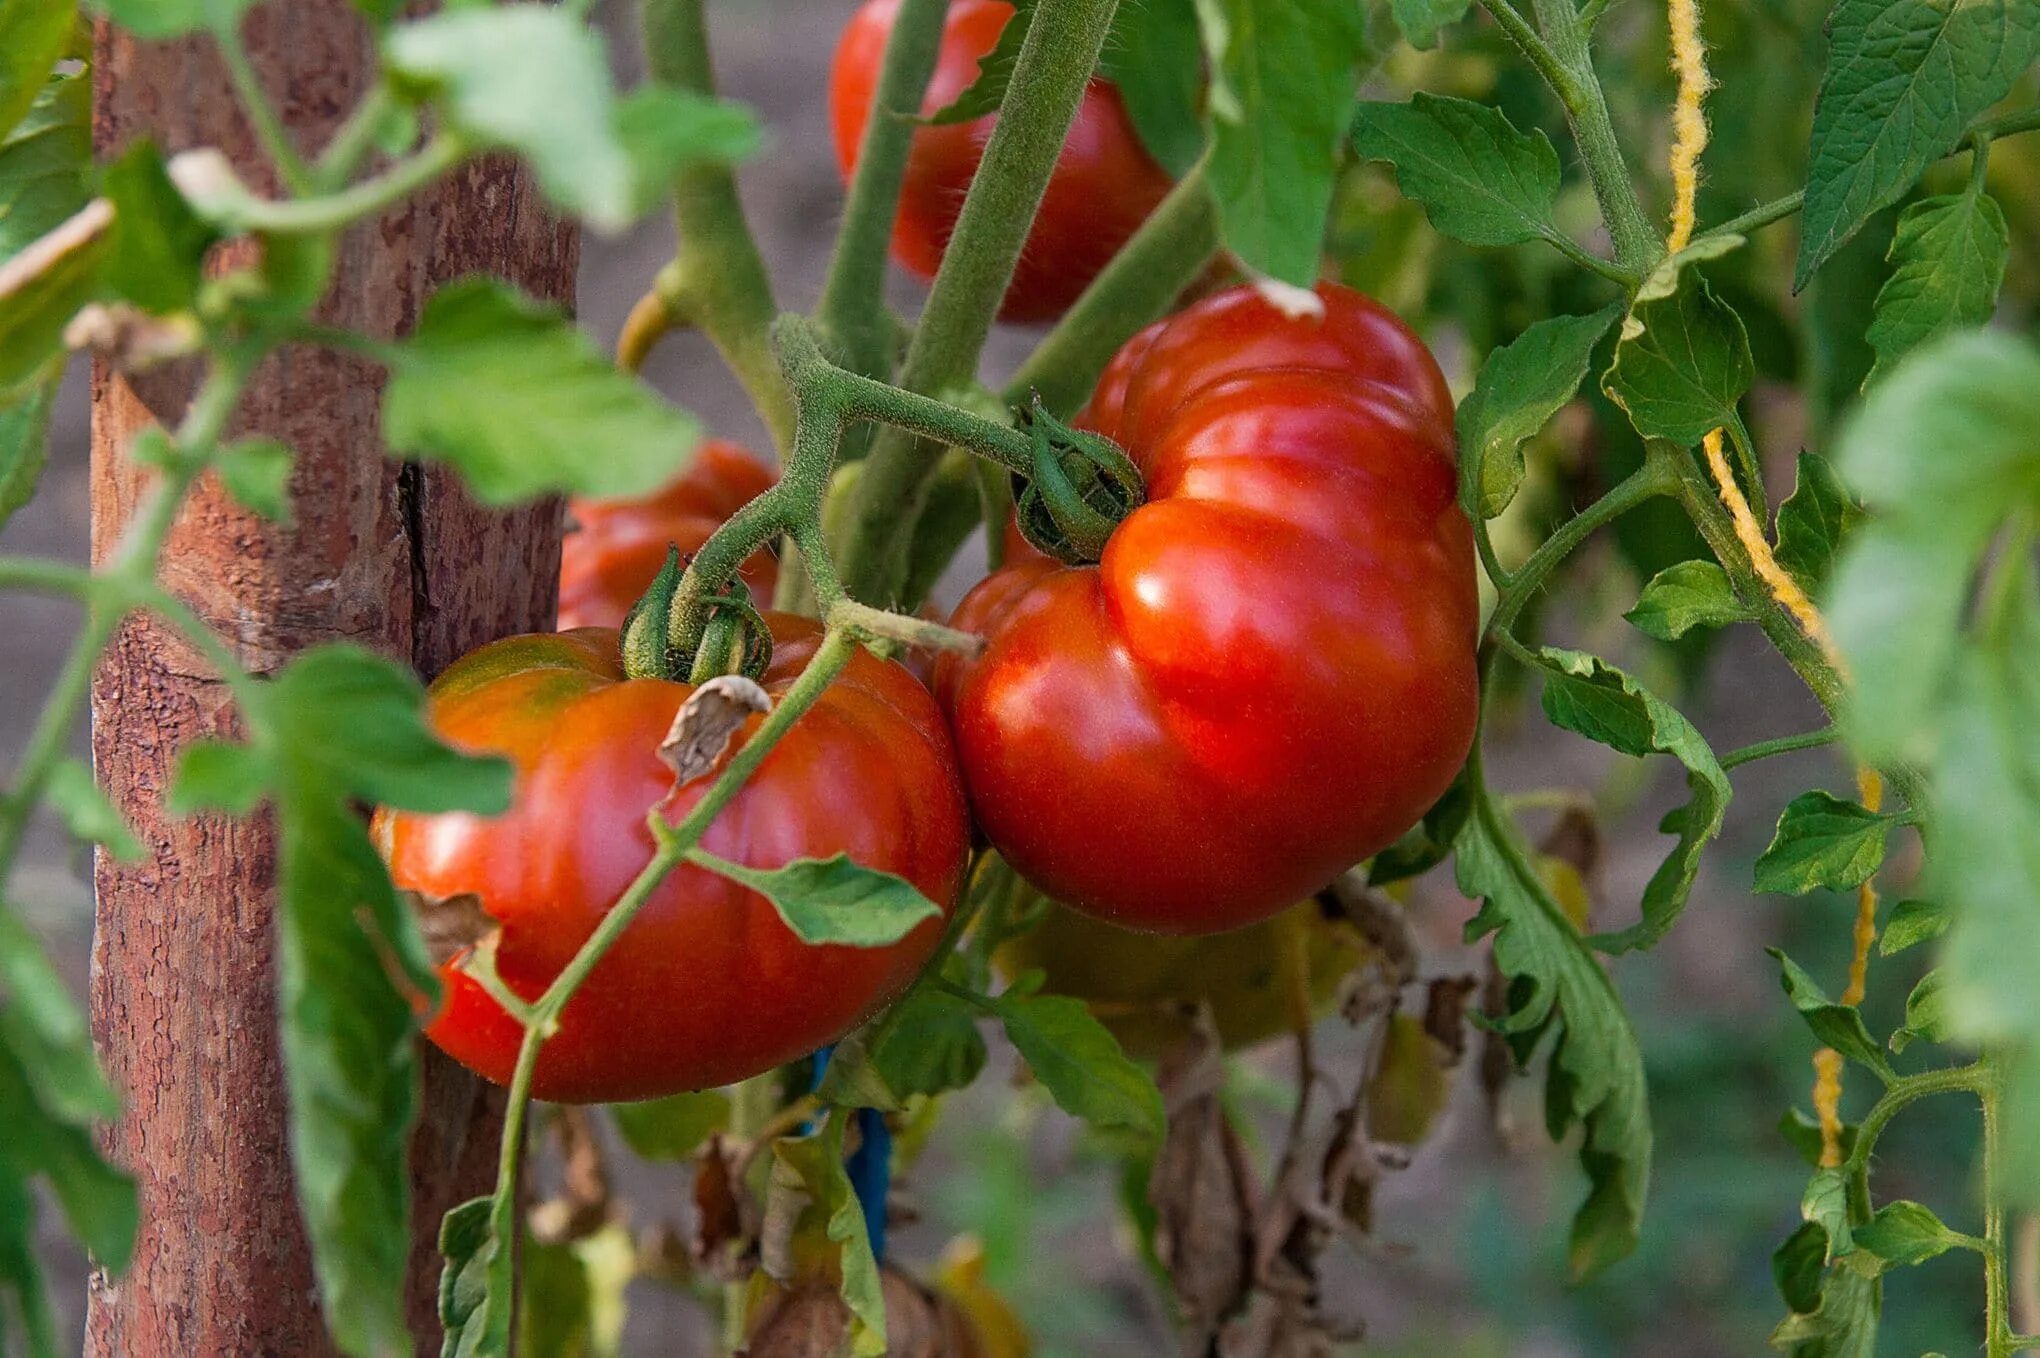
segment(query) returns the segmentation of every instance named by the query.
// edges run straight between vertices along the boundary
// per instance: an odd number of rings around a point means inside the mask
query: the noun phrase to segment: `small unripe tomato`
[[[711,772],[677,787],[658,750],[693,685],[624,676],[615,631],[589,629],[500,640],[459,659],[431,687],[430,720],[441,737],[460,749],[504,755],[517,770],[512,807],[499,817],[379,811],[373,831],[397,886],[435,902],[467,895],[498,928],[496,968],[511,992],[536,1000],[654,856],[648,812],[680,822],[714,780]],[[657,1097],[744,1080],[834,1041],[903,991],[938,943],[944,921],[931,918],[892,944],[869,949],[802,943],[765,898],[698,866],[681,865],[664,880],[566,1006],[538,1061],[533,1095],[558,1102],[611,1102]],[[904,668],[861,651],[783,737],[699,842],[707,852],[757,869],[844,853],[861,865],[901,876],[946,910],[954,899],[968,856],[969,830],[950,743],[929,694]],[[462,968],[458,953],[441,968],[446,996],[426,1035],[464,1065],[501,1084],[511,1078],[523,1027]],[[816,651],[821,629],[806,619],[767,614],[776,647],[763,686],[776,700]],[[753,715],[716,767],[756,731]]]
[[[773,485],[774,472],[738,444],[710,438],[702,443],[685,469],[664,487],[648,496],[629,498],[578,498],[568,501],[570,528],[562,540],[559,627],[621,627],[627,612],[661,570],[671,547],[685,555],[696,551],[730,515]],[[769,600],[778,574],[776,560],[762,549],[743,564],[741,576],[761,603]]]
[[[1094,77],[1084,94],[999,313],[1008,322],[1051,320],[1071,305],[1171,188],[1170,177],[1143,148],[1115,86]],[[893,258],[923,279],[934,277],[997,115],[964,123],[921,127],[914,135],[892,240]],[[829,99],[837,160],[847,181],[854,170],[900,0],[868,0],[856,12],[839,43],[831,71]],[[936,66],[921,109],[927,115],[950,105],[976,79],[979,60],[993,49],[1014,8],[1002,0],[951,0]]]
[[[1255,925],[1227,933],[1194,937],[1167,937],[1133,932],[1054,906],[1036,927],[1000,946],[994,961],[1009,978],[1036,967],[1045,973],[1045,992],[1084,999],[1130,1055],[1156,1060],[1189,1038],[1195,1006],[1207,1003],[1223,1045],[1232,1050],[1268,1039],[1324,1013],[1343,978],[1366,958],[1369,947],[1350,923],[1329,914],[1311,899]]]

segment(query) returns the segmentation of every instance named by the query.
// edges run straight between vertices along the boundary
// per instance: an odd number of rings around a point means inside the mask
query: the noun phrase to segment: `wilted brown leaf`
[[[1257,1198],[1244,1148],[1225,1115],[1220,1095],[1225,1071],[1219,1042],[1208,1013],[1200,1015],[1191,1043],[1170,1056],[1158,1077],[1167,1112],[1167,1131],[1155,1160],[1149,1193],[1157,1214],[1156,1249],[1189,1321],[1208,1335],[1244,1303],[1251,1280]]]
[[[677,788],[709,773],[751,715],[770,711],[770,698],[758,683],[741,675],[719,675],[701,684],[682,704],[658,750],[659,757],[673,770]]]
[[[748,1195],[739,1177],[737,1153],[727,1148],[720,1133],[715,1133],[697,1155],[693,1192],[696,1222],[691,1254],[703,1272],[724,1282],[742,1281],[756,1265],[758,1243],[755,1230],[749,1225],[755,1214],[747,1209]]]

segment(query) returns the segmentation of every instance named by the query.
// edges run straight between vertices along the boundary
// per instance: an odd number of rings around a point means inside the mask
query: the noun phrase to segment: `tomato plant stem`
[[[1554,531],[1514,573],[1504,572],[1498,584],[1500,596],[1489,622],[1490,634],[1505,634],[1531,597],[1541,588],[1554,569],[1593,532],[1650,499],[1675,493],[1678,483],[1664,457],[1647,458],[1644,465]]]
[[[229,10],[215,20],[212,30],[236,97],[281,181],[294,195],[308,195],[315,191],[316,183],[314,174],[298,152],[257,73],[239,33],[238,21]]]
[[[1831,745],[1840,739],[1840,734],[1833,726],[1814,731],[1794,734],[1754,743],[1720,756],[1718,763],[1725,770],[1750,762],[1782,754]]]
[[[935,393],[969,382],[1108,32],[1116,0],[1042,0],[1035,9],[999,113],[902,366],[899,385],[914,392]],[[878,439],[852,494],[839,563],[853,594],[890,604],[904,582],[907,545],[925,502],[925,484],[940,447],[900,433]]]
[[[897,214],[898,202],[923,96],[933,73],[948,11],[945,0],[903,0],[893,20],[870,114],[866,122],[816,317],[838,347],[839,357],[853,371],[875,376],[890,375],[892,324],[884,299],[889,245]]]
[[[793,404],[772,352],[769,330],[777,310],[770,279],[737,194],[734,174],[727,165],[703,161],[684,167],[674,179],[678,245],[672,265],[659,276],[668,302],[709,338],[756,407],[783,457],[791,446],[794,421]],[[705,96],[716,94],[701,0],[644,0],[641,14],[648,68],[653,78]]]
[[[399,203],[442,176],[472,153],[467,140],[443,130],[416,153],[398,162],[380,174],[324,196],[289,200],[266,200],[242,189],[227,198],[203,203],[206,210],[237,231],[292,235],[319,235],[335,231]]]

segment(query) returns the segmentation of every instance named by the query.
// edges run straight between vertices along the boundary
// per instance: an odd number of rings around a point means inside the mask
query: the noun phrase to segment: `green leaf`
[[[1902,1053],[1915,1039],[1935,1043],[1945,1041],[1950,1034],[1947,1015],[1947,996],[1944,973],[1936,969],[1925,974],[1911,992],[1906,1002],[1904,1025],[1894,1032],[1888,1044],[1893,1053]]]
[[[1352,141],[1359,156],[1390,162],[1404,195],[1421,204],[1433,226],[1443,234],[1477,246],[1498,246],[1560,236],[1551,218],[1561,178],[1557,154],[1542,131],[1519,132],[1500,110],[1456,98],[1419,92],[1408,103],[1362,102],[1352,124]]]
[[[1917,1202],[1902,1200],[1885,1204],[1876,1211],[1871,1221],[1854,1229],[1851,1262],[1867,1257],[1876,1261],[1876,1266],[1868,1270],[1874,1275],[1892,1267],[1912,1267],[1969,1243],[1966,1238],[1950,1230],[1930,1209]]]
[[[294,462],[292,450],[275,440],[251,437],[223,448],[214,467],[225,487],[238,503],[269,519],[286,524],[291,520],[290,484]]]
[[[894,944],[923,922],[940,917],[943,911],[902,877],[860,865],[842,851],[827,859],[798,858],[776,869],[755,868],[723,860],[698,850],[689,855],[690,861],[759,893],[771,902],[788,928],[805,943],[870,948]]]
[[[1102,1128],[1123,1130],[1156,1141],[1163,1132],[1164,1115],[1161,1097],[1149,1073],[1125,1056],[1116,1039],[1091,1013],[1085,1002],[1067,997],[1025,994],[1010,990],[990,1003],[1009,1039],[1063,1111]]]
[[[1737,598],[1724,570],[1712,560],[1692,560],[1669,567],[1647,582],[1636,605],[1623,616],[1641,631],[1659,640],[1675,640],[1696,627],[1714,628],[1752,620],[1756,615]]]
[[[1391,9],[1397,26],[1412,46],[1421,50],[1428,50],[1436,46],[1440,32],[1462,20],[1470,7],[1471,0],[1392,0]]]
[[[1795,289],[1804,286],[1821,264],[1875,212],[1910,190],[1928,165],[1954,148],[1971,121],[2006,95],[2040,50],[2040,10],[2018,0],[1838,0],[1827,21],[1829,56],[1815,108]]]
[[[1575,395],[1586,376],[1593,349],[1619,313],[1619,303],[1589,315],[1550,318],[1533,323],[1510,343],[1494,350],[1483,364],[1474,387],[1460,404],[1457,419],[1461,456],[1477,467],[1481,517],[1494,518],[1513,500],[1523,478],[1522,442],[1535,435]]]
[[[1821,1287],[1827,1255],[1827,1233],[1817,1222],[1805,1221],[1772,1253],[1772,1269],[1774,1281],[1791,1312],[1812,1313],[1819,1308]]]
[[[1473,800],[1463,772],[1417,824],[1390,846],[1379,853],[1367,864],[1368,885],[1381,886],[1420,875],[1445,860],[1472,810]]]
[[[1685,769],[1691,800],[1665,817],[1659,829],[1678,836],[1678,842],[1644,888],[1639,922],[1618,933],[1597,935],[1589,942],[1613,953],[1654,945],[1673,925],[1691,893],[1703,847],[1720,832],[1732,785],[1706,741],[1684,716],[1622,671],[1586,653],[1546,647],[1538,653],[1547,671],[1542,708],[1553,723],[1635,757],[1664,752],[1679,760]]]
[[[443,1354],[450,1358],[488,1358],[509,1353],[514,1285],[513,1251],[505,1247],[495,1231],[492,1198],[480,1197],[462,1203],[450,1210],[442,1220],[438,1247],[445,1261],[439,1285],[437,1311],[444,1333]]]
[[[686,1159],[716,1131],[727,1125],[731,1105],[728,1095],[713,1090],[679,1094],[660,1099],[612,1105],[611,1113],[624,1140],[640,1158],[657,1161],[677,1161]]]
[[[1798,458],[1796,487],[1778,509],[1776,559],[1805,590],[1815,594],[1823,589],[1841,547],[1863,518],[1862,510],[1842,487],[1831,464],[1820,455],[1802,451]]]
[[[83,208],[90,197],[86,176],[92,163],[90,78],[82,74],[36,82],[26,116],[6,125],[10,130],[0,136],[0,263],[9,258]],[[8,58],[4,39],[0,37],[0,63]],[[1,11],[21,0],[0,0]]]
[[[604,1351],[590,1341],[594,1320],[591,1280],[588,1267],[573,1241],[542,1240],[526,1229],[518,1249],[517,1341],[516,1358],[592,1358]]]
[[[1101,73],[1116,86],[1141,142],[1150,155],[1171,174],[1179,177],[1188,171],[1205,148],[1206,134],[1203,117],[1204,55],[1194,0],[1149,0],[1118,6],[1101,60]]]
[[[1484,795],[1456,844],[1455,865],[1460,890],[1483,900],[1482,909],[1466,927],[1468,942],[1492,932],[1494,963],[1511,982],[1512,1011],[1497,1022],[1524,1047],[1555,1030],[1547,1092],[1546,1123],[1556,1139],[1577,1123],[1585,1128],[1579,1154],[1592,1188],[1573,1221],[1569,1259],[1574,1277],[1585,1277],[1631,1252],[1637,1243],[1649,1182],[1652,1140],[1643,1063],[1634,1032],[1611,980],[1529,862],[1521,844],[1505,844],[1496,808]]]
[[[75,0],[0,0],[0,136],[16,128],[45,87],[48,77],[63,53],[77,19]],[[0,170],[0,183],[5,183],[5,172]],[[8,252],[0,248],[0,259]]]
[[[780,1282],[792,1280],[791,1241],[822,1239],[834,1247],[843,1300],[851,1311],[850,1352],[857,1358],[876,1358],[886,1352],[886,1317],[877,1262],[873,1254],[865,1219],[842,1162],[842,1114],[838,1114],[824,1130],[804,1137],[779,1139],[772,1143],[773,1160],[766,1213],[766,1272]]]
[[[18,1318],[31,1358],[57,1358],[61,1351],[38,1260],[40,1244],[37,1231],[37,1203],[21,1173],[9,1160],[4,1147],[0,1147],[0,1344],[7,1341],[8,1292],[13,1292],[12,1314]]]
[[[52,409],[62,374],[62,365],[53,363],[45,377],[27,386],[14,397],[0,396],[0,526],[33,498],[48,456],[48,435]]]
[[[396,351],[384,405],[383,433],[393,452],[445,461],[454,466],[480,501],[498,506],[557,491],[596,496],[639,496],[664,483],[685,461],[700,437],[695,419],[667,405],[641,383],[617,370],[557,308],[540,304],[491,279],[475,278],[448,285],[428,300],[416,333]]]
[[[1888,956],[1897,954],[1921,943],[1938,938],[1944,934],[1950,922],[1949,914],[1945,906],[1936,900],[1907,899],[1899,902],[1883,931],[1879,944],[1880,955]]]
[[[8,1110],[7,1135],[0,1147],[0,1178],[12,1176],[18,1180],[41,1179],[57,1201],[73,1233],[99,1263],[116,1275],[127,1268],[139,1219],[138,1197],[132,1180],[100,1155],[90,1126],[57,1118],[37,1100],[24,1065],[10,1046],[0,1044],[0,1107]]]
[[[104,200],[95,200],[0,264],[0,398],[35,375],[62,352],[62,334],[70,319],[94,296],[110,239],[111,210]]]
[[[106,286],[116,295],[151,313],[165,314],[194,308],[203,279],[203,258],[218,236],[214,228],[196,214],[170,179],[162,155],[151,142],[137,142],[106,170],[102,190],[115,207],[113,242],[105,272]]]
[[[1874,1358],[1881,1298],[1878,1282],[1845,1267],[1830,1268],[1820,1291],[1818,1308],[1810,1314],[1791,1314],[1771,1333],[1770,1346],[1798,1358]]]
[[[732,165],[752,157],[763,143],[763,132],[753,112],[741,105],[672,86],[648,85],[636,88],[618,102],[614,117],[616,134],[632,163],[634,184],[633,215],[639,215],[656,205],[668,192],[674,175],[685,167],[706,163]]]
[[[1757,891],[1800,896],[1815,889],[1850,890],[1867,880],[1882,864],[1893,819],[1818,790],[1797,796],[1782,813],[1772,840],[1755,864],[1755,883]]]
[[[1916,202],[1901,215],[1889,256],[1894,271],[1877,294],[1874,317],[1865,337],[1878,355],[1869,380],[1874,382],[1894,361],[1924,342],[1952,330],[1979,327],[1991,318],[2008,259],[2008,230],[2000,206],[1973,181],[1964,193]]]
[[[132,862],[146,858],[148,854],[120,814],[96,784],[91,768],[79,760],[66,758],[54,765],[44,789],[44,796],[74,838],[87,843],[104,845],[110,856],[119,861]]]
[[[993,48],[978,59],[976,76],[951,102],[923,119],[929,124],[950,125],[973,121],[997,112],[1004,99],[1015,66],[1035,11],[1035,0],[1016,0],[1013,15],[1001,29]]]
[[[148,40],[162,40],[205,29],[217,29],[238,25],[241,17],[260,0],[90,0],[90,8],[111,19],[136,37]]]
[[[1213,134],[1209,175],[1225,245],[1251,270],[1303,288],[1314,284],[1319,275],[1327,218],[1362,68],[1378,60],[1360,7],[1343,0],[1198,0],[1198,13],[1213,75],[1209,103]]]
[[[1637,431],[1647,438],[1664,438],[1686,446],[1698,444],[1709,431],[1734,423],[1736,404],[1754,379],[1754,365],[1743,323],[1735,311],[1719,301],[1698,274],[1688,274],[1668,296],[1639,299],[1623,323],[1622,336],[1603,382],[1605,393],[1628,413]]]
[[[271,770],[261,754],[247,746],[214,741],[195,741],[182,750],[166,807],[172,815],[185,816],[204,810],[218,810],[233,815],[246,815],[260,805],[270,790]]]
[[[428,1007],[438,987],[412,915],[401,907],[356,807],[363,802],[437,813],[456,809],[496,815],[508,806],[513,772],[503,759],[468,757],[440,743],[426,727],[423,689],[410,673],[357,647],[331,644],[303,652],[243,705],[253,739],[244,747],[205,745],[184,757],[172,804],[244,803],[259,787],[275,802],[279,834],[279,1003],[296,1179],[326,1313],[344,1350],[377,1354],[407,1346],[403,1298],[408,1250],[406,1144],[418,1101],[415,1004]]]
[[[1853,1248],[1849,1223],[1849,1190],[1847,1174],[1840,1167],[1822,1166],[1816,1170],[1803,1194],[1801,1208],[1803,1220],[1820,1228],[1828,1244],[1827,1257],[1832,1258]]]
[[[86,1021],[35,935],[9,911],[0,907],[0,1047],[11,1052],[36,1102],[51,1118],[83,1129],[117,1116],[121,1103],[99,1068]]]
[[[842,1042],[817,1091],[825,1101],[848,1107],[874,1107],[886,1111],[900,1111],[909,1098],[968,1087],[977,1077],[987,1060],[987,1050],[977,1025],[979,1013],[968,1001],[935,985],[923,985],[911,990],[892,1012],[876,1024],[876,1047],[869,1045],[868,1034],[856,1034]]]
[[[1888,1081],[1896,1078],[1880,1045],[1871,1037],[1856,1006],[1832,1002],[1817,982],[1778,948],[1766,949],[1781,964],[1781,978],[1786,994],[1820,1042],[1872,1070]],[[1844,1249],[1845,1228],[1828,1221],[1829,1233],[1836,1238],[1836,1250]]]
[[[1795,1106],[1781,1116],[1778,1127],[1781,1136],[1810,1168],[1819,1168],[1824,1147],[1821,1127],[1817,1119]],[[1840,1148],[1845,1158],[1852,1153],[1858,1129],[1856,1125],[1844,1122],[1841,1127]]]

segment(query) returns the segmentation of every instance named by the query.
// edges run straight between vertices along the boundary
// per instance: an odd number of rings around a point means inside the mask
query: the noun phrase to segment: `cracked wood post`
[[[229,698],[181,642],[148,621],[130,621],[104,660],[93,688],[93,751],[99,774],[151,851],[137,866],[98,861],[91,1003],[94,1033],[126,1109],[108,1134],[112,1154],[139,1178],[143,1224],[130,1273],[92,1279],[86,1352],[104,1358],[329,1354],[288,1164],[284,1086],[274,1005],[273,880],[277,843],[268,821],[170,820],[161,809],[177,752],[192,739],[233,732]],[[261,368],[231,433],[272,435],[296,450],[294,527],[276,527],[239,508],[210,480],[195,493],[168,547],[164,580],[262,673],[313,643],[346,639],[411,662],[428,676],[479,641],[552,625],[561,521],[556,502],[502,514],[477,510],[442,471],[397,465],[377,452],[378,370],[362,360],[293,347]],[[321,320],[389,337],[409,331],[426,296],[443,281],[480,270],[507,276],[537,295],[571,301],[578,237],[545,212],[526,172],[492,160],[347,235]],[[94,142],[102,157],[145,135],[169,151],[220,146],[251,185],[273,193],[277,180],[230,96],[228,79],[208,39],[146,45],[101,26],[96,42]],[[495,1091],[428,1051],[423,1114],[411,1146],[414,1210],[410,1313],[422,1347],[435,1352],[436,1227],[443,1211],[490,1185],[502,1107]],[[373,41],[350,7],[330,0],[278,0],[249,14],[244,30],[260,75],[302,150],[314,155],[373,78]],[[94,559],[108,553],[149,474],[123,456],[131,435],[154,422],[174,422],[194,389],[192,372],[172,369],[129,379],[101,367],[94,374],[91,490]]]

